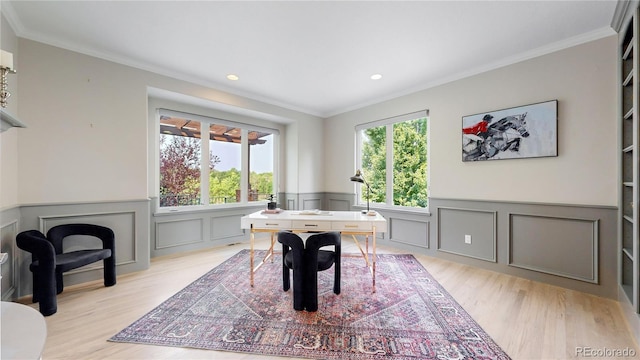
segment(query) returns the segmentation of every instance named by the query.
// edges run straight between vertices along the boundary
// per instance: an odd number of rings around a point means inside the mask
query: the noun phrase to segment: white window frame
[[[374,127],[386,126],[385,138],[386,148],[386,199],[385,203],[370,203],[370,206],[374,206],[382,208],[409,209],[419,211],[428,211],[428,206],[424,208],[402,206],[393,204],[393,124],[421,118],[427,118],[427,179],[427,198],[429,195],[430,173],[429,168],[430,158],[429,143],[430,131],[429,110],[419,111],[365,123],[359,124],[355,126],[356,142],[356,169],[362,169],[362,131]],[[362,201],[362,194],[364,185],[359,183],[355,183],[356,191],[356,206],[366,206],[366,201]]]
[[[200,171],[201,199],[203,204],[197,205],[169,206],[161,207],[158,200],[156,211],[160,213],[165,212],[188,211],[199,209],[205,209],[226,208],[259,204],[268,201],[248,201],[249,161],[248,143],[248,136],[249,130],[254,131],[267,132],[273,135],[273,185],[272,192],[275,196],[278,188],[279,180],[278,169],[280,133],[278,129],[224,119],[164,108],[157,108],[154,132],[155,142],[155,194],[159,196],[160,185],[159,181],[160,171],[159,159],[160,151],[159,141],[160,129],[160,117],[164,115],[172,117],[185,118],[201,122],[201,133],[208,131],[210,124],[219,124],[241,129],[241,182],[240,187],[241,193],[240,202],[223,204],[209,204],[209,172],[205,171]],[[208,164],[210,148],[209,141],[201,141],[201,155],[200,164]]]

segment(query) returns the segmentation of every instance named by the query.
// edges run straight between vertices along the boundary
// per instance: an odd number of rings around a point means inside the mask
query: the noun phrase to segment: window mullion
[[[210,157],[210,145],[209,132],[210,124],[202,121],[201,126],[201,163],[200,161],[201,169],[200,175],[201,191],[201,204],[205,205],[209,205],[210,201],[209,196],[210,196],[209,191],[210,187],[209,184],[210,174],[210,170],[209,166],[210,162],[209,155]]]
[[[241,131],[241,185],[240,183],[241,194],[240,201],[243,203],[247,203],[249,199],[248,195],[249,193],[249,153],[248,131],[246,128],[242,128]]]
[[[393,158],[394,136],[393,132],[394,124],[387,124],[386,127],[386,177],[386,205],[393,205],[394,201],[393,200],[393,168],[394,170],[393,162]]]
[[[356,130],[356,153],[357,155],[355,160],[356,162],[356,169],[362,169],[362,132],[365,130]],[[362,205],[362,187],[358,186],[358,183],[353,183],[356,190],[356,199],[355,203],[358,205]]]

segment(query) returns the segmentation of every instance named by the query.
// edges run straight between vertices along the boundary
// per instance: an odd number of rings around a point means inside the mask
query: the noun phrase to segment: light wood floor
[[[618,302],[582,293],[421,255],[415,256],[457,301],[513,359],[565,359],[580,358],[577,348],[606,349],[633,349],[639,355],[640,350],[629,332]],[[206,250],[154,259],[149,270],[119,276],[117,286],[104,288],[101,281],[68,287],[58,297],[58,312],[46,318],[48,336],[43,356],[44,360],[57,359],[276,359],[247,354],[145,345],[107,342],[108,339],[215,266],[240,250],[249,247],[248,242]],[[342,252],[357,252],[357,248],[345,239]],[[404,253],[390,248],[379,247],[379,253]],[[266,248],[268,241],[259,239],[257,248]],[[38,304],[28,304],[36,309]]]

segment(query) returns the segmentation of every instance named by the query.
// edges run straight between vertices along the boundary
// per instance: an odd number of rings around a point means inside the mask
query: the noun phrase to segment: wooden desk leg
[[[250,237],[250,286],[253,287],[254,285],[254,234],[253,227],[251,228]]]
[[[356,245],[361,253],[365,261],[365,266],[368,268],[370,268],[370,264],[368,255],[362,248],[355,234],[351,234],[353,240]]]
[[[367,233],[365,236],[365,245],[366,253],[369,254],[369,236]],[[370,265],[367,260],[367,264],[368,266]]]
[[[273,264],[274,258],[274,253],[275,237],[275,233],[273,232],[271,232],[271,241],[270,250],[269,250],[271,254],[271,261]]]
[[[376,230],[375,225],[372,229],[373,242],[372,247],[373,247],[372,252],[372,277],[373,291],[375,294],[376,290]]]

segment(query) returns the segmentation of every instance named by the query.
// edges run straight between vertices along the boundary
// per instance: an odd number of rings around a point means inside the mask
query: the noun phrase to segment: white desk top
[[[28,306],[16,303],[2,301],[1,306],[0,323],[1,321],[0,337],[1,351],[3,359],[40,359],[43,351],[47,335],[47,329],[44,317],[36,310]]]
[[[311,211],[313,210],[299,211],[284,210],[278,214],[264,213],[262,210],[245,216],[245,218],[256,219],[272,219],[295,220],[307,219],[310,220],[335,221],[386,221],[383,216],[378,213],[374,216],[363,214],[359,211]]]
[[[385,218],[377,212],[372,216],[355,211],[283,211],[277,214],[263,213],[263,211],[259,211],[242,217],[241,222],[241,228],[245,229],[249,229],[253,227],[285,229],[289,227],[292,229],[298,229],[305,224],[317,224],[320,230],[346,230],[345,226],[349,224],[356,224],[368,228],[375,227],[377,232],[386,233],[387,223]],[[279,224],[269,223],[270,221]]]

